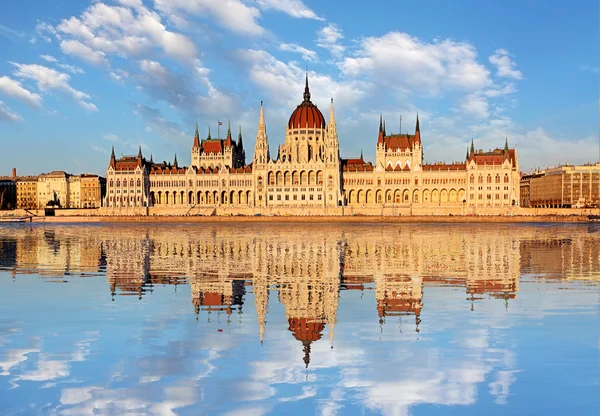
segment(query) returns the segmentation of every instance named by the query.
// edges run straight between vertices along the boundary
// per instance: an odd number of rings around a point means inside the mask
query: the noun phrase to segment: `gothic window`
[[[141,185],[141,179],[137,179],[137,186],[140,187]]]
[[[120,187],[120,180],[117,180],[116,185],[118,187]]]

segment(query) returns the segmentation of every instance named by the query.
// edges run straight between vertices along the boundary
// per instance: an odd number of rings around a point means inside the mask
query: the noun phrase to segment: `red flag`
[[[223,123],[220,121],[218,121],[218,125],[222,125]]]

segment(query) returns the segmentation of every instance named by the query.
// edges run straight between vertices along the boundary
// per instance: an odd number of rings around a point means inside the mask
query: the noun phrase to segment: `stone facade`
[[[38,204],[37,200],[38,194],[37,190],[38,182],[38,177],[34,176],[29,176],[27,177],[21,177],[17,179],[17,208],[24,209],[37,209]]]
[[[106,184],[105,178],[91,174],[82,174],[80,177],[80,208],[97,208],[102,206],[102,196],[104,195]]]
[[[560,166],[536,172],[529,175],[524,175],[521,179],[521,192],[529,195],[526,207],[543,208],[569,208],[592,207],[600,207],[600,163],[595,164]]]
[[[140,151],[137,157],[129,156],[116,160],[113,151],[107,172],[108,189],[105,204],[113,214],[132,212],[131,207],[179,208],[176,214],[205,215],[218,208],[245,208],[244,214],[308,215],[351,214],[366,210],[372,214],[397,215],[401,213],[412,213],[413,208],[433,213],[446,213],[450,209],[465,214],[481,214],[519,206],[520,192],[517,150],[507,147],[487,151],[476,151],[473,141],[464,162],[424,164],[422,143],[418,115],[414,134],[387,134],[384,121],[380,119],[375,164],[367,162],[362,157],[345,159],[340,157],[338,136],[332,99],[328,124],[317,106],[312,103],[307,77],[303,100],[293,112],[286,127],[285,140],[279,147],[275,158],[271,157],[263,106],[261,102],[253,162],[246,166],[241,131],[236,142],[232,140],[230,128],[225,140],[212,139],[209,132],[207,139],[200,141],[197,126],[191,152],[190,167],[179,166],[178,162],[158,164],[145,159]]]

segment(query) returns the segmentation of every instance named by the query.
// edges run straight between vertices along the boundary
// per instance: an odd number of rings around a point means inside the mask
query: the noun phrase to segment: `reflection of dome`
[[[320,110],[310,100],[310,93],[308,85],[308,76],[306,76],[306,82],[304,96],[304,100],[294,111],[289,119],[288,128],[292,129],[299,128],[325,128],[325,120]]]
[[[304,357],[303,360],[307,369],[310,362],[311,343],[320,339],[322,335],[321,333],[325,327],[324,323],[304,318],[289,318],[288,321],[289,325],[289,329],[293,334],[296,339],[302,342],[303,346]]]

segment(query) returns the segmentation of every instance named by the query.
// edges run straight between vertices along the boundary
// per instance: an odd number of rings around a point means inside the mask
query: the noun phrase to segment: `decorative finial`
[[[304,96],[304,101],[306,102],[310,101],[311,96],[310,94],[308,80],[308,71],[306,71],[305,87]]]

